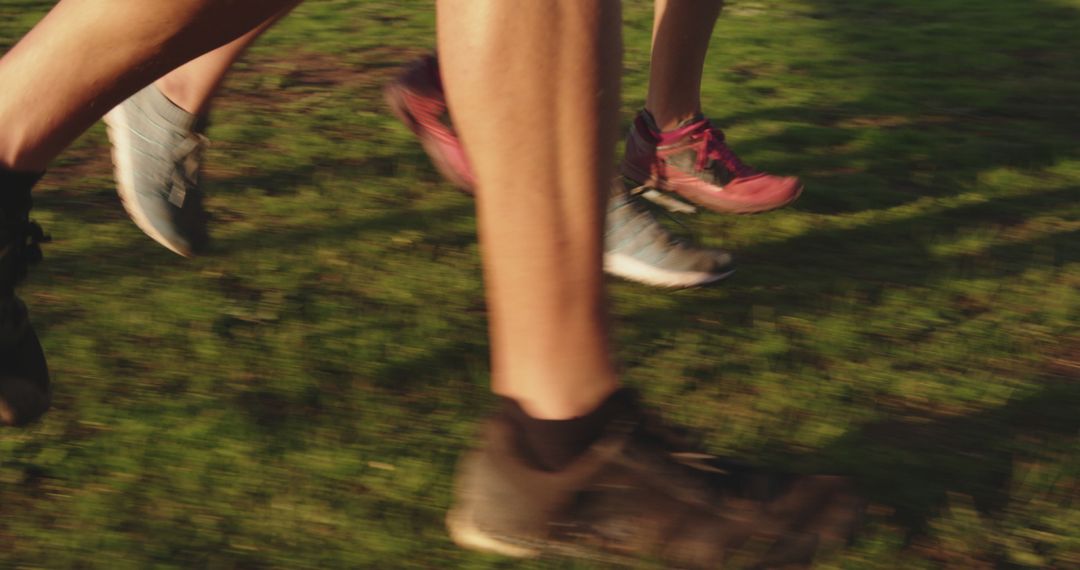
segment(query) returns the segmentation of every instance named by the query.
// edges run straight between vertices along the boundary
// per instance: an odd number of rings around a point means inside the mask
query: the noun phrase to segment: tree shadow
[[[787,12],[760,17],[812,18],[836,51],[796,58],[786,71],[843,83],[859,94],[844,106],[762,107],[728,117],[731,122],[766,121],[790,125],[777,133],[739,141],[739,149],[750,154],[765,150],[778,157],[777,171],[806,173],[807,191],[791,208],[825,215],[884,210],[930,197],[943,199],[966,191],[979,191],[979,175],[1001,167],[1033,172],[1077,156],[1080,127],[1080,69],[1073,64],[1073,54],[1080,53],[1080,11],[1047,1],[1020,4],[982,3],[964,0],[942,3],[908,3],[895,0],[810,0],[806,5],[777,7]],[[872,302],[885,289],[936,286],[952,278],[1007,278],[1040,266],[1062,267],[1078,258],[1078,235],[1072,228],[992,245],[977,251],[945,255],[932,251],[932,246],[977,230],[999,232],[1037,217],[1075,209],[1080,188],[1057,180],[1048,190],[988,192],[985,201],[955,205],[932,203],[914,213],[882,216],[854,226],[813,228],[792,237],[754,243],[735,253],[744,271],[717,285],[725,293],[677,295],[678,302],[660,309],[629,311],[624,315],[633,345],[644,345],[706,313],[728,323],[743,323],[753,306],[775,307],[786,314],[819,314],[814,295],[858,293]],[[731,62],[726,75],[755,87],[740,69],[755,62]]]
[[[958,278],[1008,280],[1040,267],[1061,272],[1080,257],[1080,233],[1070,224],[950,254],[933,247],[984,228],[996,235],[1037,217],[1075,212],[1080,188],[1059,178],[1047,187],[987,192],[984,200],[949,202],[948,197],[981,190],[981,175],[1000,168],[1035,173],[1080,155],[1080,76],[1073,54],[1080,53],[1080,11],[1044,0],[1020,4],[967,2],[915,3],[892,1],[808,0],[811,10],[773,16],[814,18],[837,48],[837,55],[810,54],[794,65],[811,82],[818,71],[829,81],[849,82],[855,95],[845,107],[767,107],[726,117],[732,123],[763,121],[788,125],[773,133],[738,141],[738,151],[750,155],[765,153],[776,159],[769,169],[802,174],[808,192],[791,208],[820,215],[881,212],[930,197],[942,202],[865,218],[867,223],[812,228],[794,237],[759,241],[737,252],[741,273],[709,290],[675,294],[669,304],[620,311],[618,329],[626,347],[662,346],[676,332],[693,327],[736,344],[749,332],[755,307],[768,307],[780,315],[812,319],[829,313],[829,301],[840,297],[873,307],[891,290],[935,290]],[[955,492],[972,497],[978,510],[996,513],[1009,502],[1018,461],[1039,457],[1047,447],[1025,445],[1024,439],[1040,442],[1075,436],[1080,427],[1080,385],[1074,368],[1028,379],[1036,387],[999,407],[975,412],[947,414],[920,410],[886,409],[883,420],[860,425],[811,455],[793,455],[783,442],[755,451],[813,468],[841,466],[864,483],[871,500],[890,507],[910,538],[922,534]],[[705,370],[705,376],[739,376],[749,372],[725,363]],[[650,357],[637,350],[623,352],[629,366]]]
[[[870,500],[893,509],[895,519],[905,527],[910,537],[925,532],[928,522],[946,506],[950,492],[970,496],[979,510],[992,514],[1005,507],[1010,499],[1010,486],[1014,484],[1014,468],[1020,460],[1045,460],[1039,447],[1029,444],[1034,441],[1049,441],[1075,435],[1080,427],[1080,417],[1075,413],[1080,399],[1080,384],[1061,377],[1047,377],[1037,391],[1014,399],[1000,407],[966,415],[928,417],[924,414],[869,423],[840,437],[809,461],[816,463],[824,461],[843,466],[858,479]]]
[[[937,3],[900,2],[895,0],[810,0],[807,5],[771,17],[812,19],[829,41],[830,53],[797,55],[781,72],[806,77],[807,91],[836,90],[848,85],[852,94],[840,109],[833,106],[767,107],[725,117],[731,124],[763,120],[788,124],[778,132],[754,139],[740,140],[737,149],[749,155],[767,151],[777,171],[800,173],[809,190],[793,209],[831,214],[893,207],[926,196],[945,196],[977,188],[979,175],[993,168],[1039,169],[1078,155],[1080,76],[1073,54],[1080,52],[1080,37],[1075,34],[1080,18],[1076,8],[1046,1],[1019,3],[980,3],[963,0]],[[739,70],[755,63],[735,61],[729,64],[724,80],[743,81],[750,90],[759,84],[755,79],[740,79]]]
[[[975,250],[949,254],[935,253],[930,247],[945,238],[986,227],[1011,224],[1038,215],[1059,211],[1076,203],[1077,187],[1068,187],[1035,195],[999,197],[977,203],[941,208],[893,220],[845,228],[827,227],[791,237],[748,247],[737,254],[742,269],[734,276],[707,289],[671,294],[675,301],[658,308],[631,308],[619,312],[620,329],[627,346],[648,346],[664,336],[688,326],[707,327],[698,317],[705,315],[721,323],[725,334],[738,334],[738,327],[749,324],[754,307],[769,307],[786,316],[812,318],[823,313],[822,298],[857,298],[868,304],[877,304],[887,291],[916,288],[936,288],[954,279],[1009,279],[1035,267],[1063,268],[1080,258],[1080,234],[1076,229],[1037,234],[1029,238],[997,243]]]

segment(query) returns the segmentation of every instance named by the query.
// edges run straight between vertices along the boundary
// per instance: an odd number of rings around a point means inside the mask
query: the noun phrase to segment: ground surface
[[[379,84],[433,44],[430,3],[335,1],[306,5],[274,31],[237,68],[214,114],[207,176],[216,245],[206,258],[184,261],[148,240],[127,220],[113,190],[104,132],[98,126],[71,148],[40,186],[35,215],[55,238],[23,291],[50,359],[56,386],[56,410],[34,429],[0,433],[0,568],[587,568],[560,559],[522,565],[456,550],[442,529],[455,460],[488,407],[485,320],[471,200],[442,183],[422,152],[380,102]],[[808,188],[802,200],[783,212],[748,218],[706,214],[683,220],[699,240],[738,252],[739,274],[715,288],[669,293],[617,281],[611,288],[625,378],[674,421],[701,429],[709,449],[799,469],[838,467],[856,473],[878,505],[867,532],[851,551],[825,565],[848,568],[1076,568],[1080,563],[1080,443],[1080,341],[1078,335],[1080,219],[1080,1],[733,0],[718,26],[704,86],[705,105],[750,164],[803,176]],[[624,120],[643,103],[647,66],[649,4],[627,1]],[[0,7],[0,48],[10,46],[52,2],[5,0]]]

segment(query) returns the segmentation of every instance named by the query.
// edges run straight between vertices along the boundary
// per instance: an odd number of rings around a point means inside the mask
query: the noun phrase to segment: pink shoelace
[[[724,132],[720,129],[713,127],[707,118],[702,120],[669,132],[659,133],[658,139],[661,146],[675,143],[689,137],[697,147],[696,170],[705,170],[710,160],[719,161],[730,172],[736,177],[744,177],[751,176],[757,173],[755,169],[746,164],[726,145]]]

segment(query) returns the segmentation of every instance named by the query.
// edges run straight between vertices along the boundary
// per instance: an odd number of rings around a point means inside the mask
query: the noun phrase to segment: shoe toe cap
[[[32,329],[26,326],[17,338],[5,338],[0,341],[0,359],[4,364],[0,374],[0,425],[22,426],[34,421],[46,412],[50,406],[51,394],[49,387],[49,372],[38,338]]]
[[[150,237],[173,252],[185,257],[191,257],[198,252],[204,240],[199,237],[200,232],[188,224],[180,223],[183,221],[180,210],[162,197],[142,194],[138,194],[135,207],[139,210],[132,212],[132,216],[138,226]]]
[[[787,201],[798,195],[801,190],[802,185],[798,178],[792,177],[783,177],[764,174],[758,174],[750,177],[737,178],[725,186],[724,191],[729,196],[751,204],[770,204]]]

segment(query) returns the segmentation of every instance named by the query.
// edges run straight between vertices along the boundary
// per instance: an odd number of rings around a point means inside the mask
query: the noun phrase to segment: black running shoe
[[[26,305],[14,294],[14,288],[26,275],[28,266],[41,260],[40,243],[47,241],[39,225],[29,220],[30,188],[38,176],[22,175],[0,172],[0,180],[9,184],[0,184],[0,425],[23,425],[37,419],[48,409],[50,401],[49,376],[46,363],[38,338],[29,322]]]
[[[466,548],[522,558],[553,554],[625,564],[641,558],[657,560],[671,568],[719,568],[732,561],[759,569],[810,563],[820,548],[848,541],[864,507],[844,477],[779,475],[698,453],[684,452],[635,405],[630,405],[602,438],[565,470],[550,473],[533,467],[517,449],[513,425],[498,417],[486,424],[481,447],[468,453],[459,467],[454,505],[447,517],[448,530],[456,543]]]

